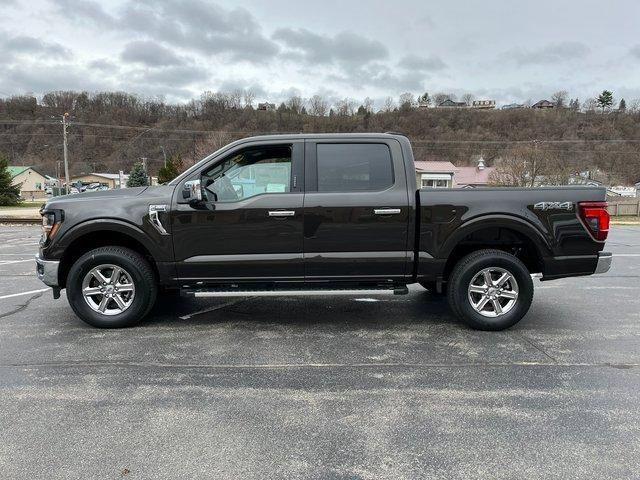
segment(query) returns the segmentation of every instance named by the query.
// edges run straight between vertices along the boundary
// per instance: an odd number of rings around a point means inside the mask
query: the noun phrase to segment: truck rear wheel
[[[508,328],[520,321],[530,308],[533,296],[533,283],[529,272],[524,264],[516,257],[503,251],[486,249],[474,252],[461,259],[453,269],[448,286],[448,300],[454,313],[471,328],[482,330],[496,331]]]
[[[67,281],[67,297],[74,312],[85,322],[98,328],[118,328],[132,326],[144,318],[154,304],[157,293],[157,287],[153,270],[146,259],[138,253],[130,249],[122,247],[102,247],[87,252],[76,261],[71,268]]]

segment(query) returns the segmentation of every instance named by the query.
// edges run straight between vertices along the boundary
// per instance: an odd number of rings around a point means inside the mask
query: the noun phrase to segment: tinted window
[[[317,144],[318,192],[368,191],[383,190],[393,185],[393,171],[390,151],[387,145],[383,144]]]
[[[291,146],[267,146],[248,149],[232,155],[204,173],[201,180],[204,192],[209,201],[228,202],[237,201],[265,193],[285,193],[290,191],[291,169]]]

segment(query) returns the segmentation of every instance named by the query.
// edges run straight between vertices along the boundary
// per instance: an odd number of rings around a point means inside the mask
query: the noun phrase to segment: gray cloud
[[[187,62],[184,58],[180,57],[167,48],[152,41],[138,40],[130,42],[126,45],[120,56],[123,61],[131,63],[137,63],[152,67],[163,66],[172,66],[183,65]]]
[[[415,55],[406,55],[398,62],[398,66],[407,70],[412,70],[426,72],[444,70],[447,66],[438,56],[422,57]]]
[[[381,42],[348,32],[342,32],[333,37],[317,34],[305,29],[282,28],[275,31],[272,38],[283,43],[289,50],[286,54],[292,57],[301,59],[311,64],[324,64],[337,63],[345,65],[362,65],[375,60],[385,60],[388,56],[388,50]]]
[[[502,59],[514,61],[519,65],[535,65],[554,64],[584,58],[590,51],[589,47],[580,42],[570,41],[551,43],[540,48],[536,49],[529,49],[517,48],[507,51],[502,55]]]
[[[407,91],[413,91],[422,92],[424,88],[425,75],[420,71],[407,71],[398,73],[386,65],[378,63],[373,63],[353,70],[344,74],[332,74],[327,76],[327,79],[333,81],[349,85],[358,85],[362,87],[375,87],[383,89],[387,91],[391,94]]]
[[[25,55],[42,58],[51,59],[69,59],[72,55],[70,50],[56,42],[48,42],[35,37],[24,35],[10,36],[6,33],[0,32],[0,51],[4,52],[5,61],[12,59],[17,55]]]
[[[88,66],[92,69],[96,70],[100,70],[101,72],[108,73],[114,73],[119,71],[119,66],[107,59],[97,59],[90,62]]]
[[[168,0],[130,0],[123,5],[121,10],[114,15],[109,14],[94,0],[55,0],[61,12],[74,9],[73,15],[75,19],[87,19],[104,28],[133,33],[147,40],[171,43],[175,46],[196,51],[208,56],[220,54],[227,54],[235,61],[264,62],[269,60],[278,53],[279,49],[276,43],[270,40],[261,33],[261,28],[249,11],[242,8],[227,9],[203,0],[187,0],[180,2]]]
[[[142,69],[126,74],[141,84],[163,85],[183,88],[197,82],[207,80],[209,76],[208,70],[192,65],[185,65],[183,66],[171,66],[160,68]]]
[[[629,50],[629,53],[633,56],[639,59],[640,59],[640,44],[636,45]]]
[[[53,0],[57,7],[60,14],[67,18],[69,18],[83,24],[87,21],[93,22],[93,24],[102,28],[113,28],[116,24],[116,19],[106,12],[99,2],[92,0]]]
[[[107,90],[114,87],[112,83],[103,78],[96,80],[83,69],[71,64],[66,64],[50,66],[21,63],[0,72],[0,84],[9,90],[20,93],[31,92],[36,92],[40,93],[63,89],[92,91],[100,89]]]

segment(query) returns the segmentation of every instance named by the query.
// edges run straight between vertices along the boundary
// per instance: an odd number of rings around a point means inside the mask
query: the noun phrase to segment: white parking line
[[[44,292],[50,290],[50,288],[43,288],[45,289],[41,289],[24,292],[6,295],[0,296],[0,300],[10,298],[38,293]]]
[[[20,260],[0,260],[0,266],[5,265],[19,263],[32,262],[36,261],[33,258],[32,259]]]

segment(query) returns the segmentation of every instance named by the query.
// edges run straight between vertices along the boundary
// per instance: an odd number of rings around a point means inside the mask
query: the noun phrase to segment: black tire
[[[442,284],[442,292],[438,292],[437,289],[437,285],[435,281],[423,281],[418,283],[428,291],[430,295],[438,297],[441,297],[446,296],[446,285]]]
[[[73,264],[68,275],[66,287],[67,295],[70,305],[78,317],[90,325],[100,328],[120,328],[133,326],[142,320],[152,308],[155,302],[158,289],[154,272],[148,261],[140,254],[130,249],[123,247],[114,246],[97,248],[86,253]],[[87,274],[95,267],[101,265],[114,265],[120,267],[130,276],[135,289],[135,294],[129,306],[120,313],[112,315],[106,315],[93,310],[85,299],[82,292],[82,284]]]
[[[533,297],[533,283],[529,272],[525,265],[516,257],[500,250],[487,249],[474,252],[461,259],[455,266],[449,279],[447,296],[450,305],[454,313],[465,323],[473,329],[491,331],[497,331],[506,329],[518,323],[529,310]],[[518,291],[517,298],[509,311],[499,316],[487,317],[475,310],[469,298],[469,290],[472,280],[484,270],[484,269],[495,268],[506,270],[516,279]],[[500,312],[496,307],[495,311]]]

